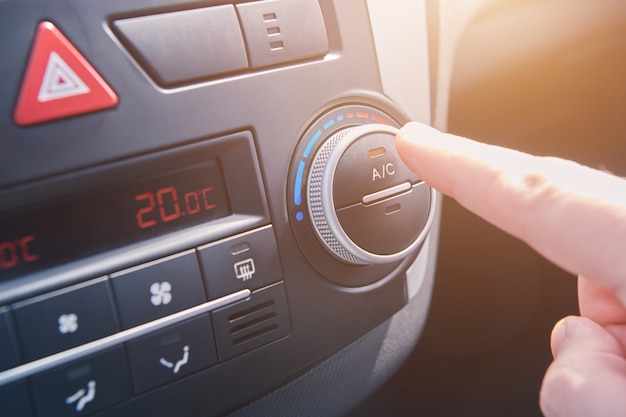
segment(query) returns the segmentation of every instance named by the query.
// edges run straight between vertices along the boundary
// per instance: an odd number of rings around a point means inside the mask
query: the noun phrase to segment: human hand
[[[410,123],[402,128],[396,139],[396,145],[403,160],[416,174],[434,188],[451,197],[479,216],[524,241],[552,262],[579,277],[579,301],[581,317],[568,317],[556,324],[551,337],[551,348],[555,359],[545,375],[540,395],[540,406],[547,417],[626,416],[626,181],[612,175],[557,158],[536,157],[512,150],[480,143],[441,132],[420,123]]]

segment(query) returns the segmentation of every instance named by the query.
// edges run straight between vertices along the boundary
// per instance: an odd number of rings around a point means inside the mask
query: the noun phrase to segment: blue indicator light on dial
[[[300,206],[302,202],[302,184],[304,173],[305,165],[304,161],[300,161],[296,177],[294,193],[294,201],[295,205]]]
[[[319,130],[318,130],[312,138],[310,142],[308,144],[304,152],[303,156],[307,159],[315,143],[321,136],[323,131]]]

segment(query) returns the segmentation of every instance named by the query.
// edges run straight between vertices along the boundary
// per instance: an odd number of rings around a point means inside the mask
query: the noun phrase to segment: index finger
[[[574,274],[584,276],[613,291],[626,306],[626,181],[612,175],[557,158],[539,157],[442,133],[426,125],[414,122],[402,128],[396,139],[399,154],[406,164],[421,178],[435,188],[456,200],[471,211],[507,232],[521,239],[554,263]]]

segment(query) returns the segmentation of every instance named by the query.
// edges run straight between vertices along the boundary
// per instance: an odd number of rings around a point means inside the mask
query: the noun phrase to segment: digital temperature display
[[[0,218],[0,281],[109,250],[201,224],[230,215],[231,211],[219,162],[215,159],[133,182],[105,188],[34,209],[14,212],[9,216]]]

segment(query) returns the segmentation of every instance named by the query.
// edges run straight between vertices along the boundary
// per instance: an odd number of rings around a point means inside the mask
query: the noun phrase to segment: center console
[[[409,120],[429,121],[429,86],[424,3],[349,0],[267,0],[243,2],[162,0],[86,2],[0,0],[0,98],[0,408],[19,416],[216,416],[231,412],[253,415],[279,397],[284,415],[298,415],[298,405],[285,406],[285,397],[306,395],[322,404],[326,394],[305,394],[317,371],[337,376],[337,366],[373,368],[382,343],[379,330],[400,314],[408,314],[413,342],[421,330],[430,294],[439,210],[438,194],[406,168],[395,151],[394,134]],[[349,403],[378,386],[377,376],[370,381],[354,381]],[[338,364],[334,361],[359,346],[364,354]],[[327,401],[330,408],[342,410],[342,401]],[[410,35],[416,44],[402,45]]]

